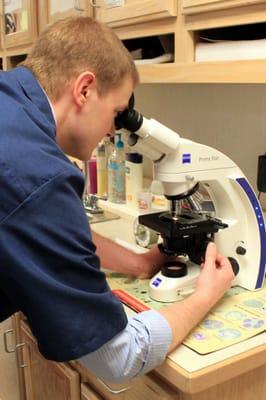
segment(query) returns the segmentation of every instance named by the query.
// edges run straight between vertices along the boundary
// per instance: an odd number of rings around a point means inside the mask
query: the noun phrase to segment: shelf
[[[141,83],[253,83],[266,83],[266,59],[264,60],[257,60],[216,62],[184,63],[155,64],[151,65],[139,65],[138,68]]]

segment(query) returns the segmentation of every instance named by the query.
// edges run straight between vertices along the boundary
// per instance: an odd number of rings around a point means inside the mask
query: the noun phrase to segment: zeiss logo
[[[153,286],[158,287],[162,281],[162,278],[161,280],[158,276],[152,283]]]
[[[184,153],[182,156],[182,164],[187,164],[191,163],[191,154],[189,153]]]

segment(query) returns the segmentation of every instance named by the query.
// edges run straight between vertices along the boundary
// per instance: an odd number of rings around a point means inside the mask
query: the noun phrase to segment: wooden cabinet
[[[94,391],[86,384],[82,384],[81,387],[81,400],[103,400],[103,398]]]
[[[190,373],[168,358],[163,364],[147,375],[121,384],[111,384],[96,377],[92,372],[75,360],[68,363],[56,363],[45,360],[40,354],[35,341],[28,326],[25,322],[21,321],[17,327],[18,335],[22,341],[18,346],[23,356],[18,358],[18,363],[25,376],[25,397],[20,397],[20,400],[114,400],[211,400],[240,400],[249,400],[253,398],[257,400],[265,400],[266,390],[266,382],[265,378],[266,370],[266,344],[261,345],[222,361]]]
[[[47,0],[48,14],[48,23],[52,23],[56,20],[67,17],[73,15],[86,15],[87,7],[88,2],[85,0],[77,0],[79,1],[71,0],[65,0],[61,1]]]
[[[1,23],[2,31],[2,47],[6,49],[22,46],[27,46],[31,45],[34,41],[37,35],[37,15],[36,0],[2,0],[0,6]]]
[[[230,27],[237,31],[239,26],[246,26],[249,30],[256,29],[258,23],[265,23],[266,19],[266,0],[180,0],[178,3],[178,15],[175,27],[175,62],[163,65],[145,65],[139,67],[141,81],[147,83],[155,83],[159,82],[174,83],[266,83],[266,58],[256,59],[256,55],[253,59],[246,60],[245,54],[251,54],[248,50],[241,56],[242,60],[232,56],[233,60],[227,60],[226,49],[224,54],[221,50],[217,59],[211,55],[212,49],[207,49],[211,54],[202,61],[197,55],[199,39],[202,31],[210,30],[214,28],[217,30],[221,28],[226,29]],[[252,40],[247,45],[252,45]],[[236,46],[237,42],[233,44]]]
[[[40,33],[46,26],[46,25],[54,22],[59,19],[61,19],[73,15],[73,16],[77,15],[84,16],[88,15],[92,15],[92,7],[88,0],[38,0],[38,28]]]
[[[49,399],[64,400],[80,400],[80,387],[79,374],[66,364],[64,363],[57,363],[49,361],[42,357],[38,350],[36,342],[32,335],[30,330],[26,323],[22,321],[21,324],[21,338],[23,345],[22,349],[23,353],[23,367],[25,379],[26,397],[27,400],[45,400]]]
[[[114,27],[143,22],[151,21],[169,17],[176,17],[177,13],[177,0],[157,0],[153,1],[149,0],[138,0],[116,1],[117,6],[111,6],[115,2],[106,0],[105,1],[99,0],[94,0],[94,12],[95,18]]]
[[[35,340],[26,322],[21,320],[19,331],[21,343],[19,346],[22,352],[22,356],[19,361],[19,368],[24,371],[25,385],[25,400],[45,400],[49,399],[54,400],[113,400],[117,399],[124,400],[179,400],[178,392],[173,390],[153,375],[149,374],[134,380],[121,384],[110,384],[99,379],[86,368],[76,361],[68,363],[57,363],[49,361],[43,358],[39,351]]]
[[[17,361],[15,348],[16,344],[15,330],[14,319],[10,318],[0,324],[0,390],[0,398],[4,400],[20,400],[19,389],[19,380],[17,366]]]
[[[232,26],[256,24],[256,23],[265,22],[266,18],[266,0],[181,0],[181,13],[184,18],[184,24],[186,29],[194,31],[196,30],[214,28]]]
[[[198,62],[199,58],[195,56],[201,31],[216,28],[237,27],[241,25],[251,26],[266,21],[266,0],[117,0],[1,0],[0,5],[0,23],[2,34],[2,47],[0,51],[3,69],[8,69],[15,66],[27,53],[37,34],[43,30],[46,25],[60,18],[70,15],[92,15],[97,19],[110,25],[122,40],[147,38],[157,36],[161,42],[162,36],[167,37],[173,45],[174,51],[173,61],[163,64],[153,64],[139,65],[140,81],[145,83],[266,83],[266,59],[237,60],[229,61],[221,60]],[[8,27],[6,22],[10,18]]]
[[[258,4],[265,4],[265,0],[182,0],[182,12],[187,15],[199,13],[219,10],[230,9],[242,6],[248,6]]]
[[[96,392],[100,397],[106,400],[157,400],[178,400],[179,396],[178,392],[173,390],[154,375],[150,373],[139,378],[120,384],[115,384],[104,381],[98,378],[86,368],[79,363],[75,361],[71,363],[75,369],[79,371],[82,381],[86,385],[92,390]]]

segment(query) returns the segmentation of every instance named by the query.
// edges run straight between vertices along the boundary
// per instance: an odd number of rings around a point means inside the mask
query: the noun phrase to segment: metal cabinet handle
[[[101,6],[97,4],[97,0],[90,0],[90,5],[95,8],[100,8]]]
[[[111,393],[111,394],[116,395],[123,393],[129,390],[130,388],[131,390],[131,386],[126,387],[119,389],[116,390],[111,388],[111,387],[102,380],[99,378],[96,379]]]
[[[3,335],[4,341],[4,348],[7,353],[16,353],[17,359],[18,361],[19,357],[18,350],[26,344],[24,343],[17,344],[13,347],[15,348],[10,349],[8,343],[8,338],[9,334],[13,333],[15,331],[12,329],[8,329],[10,330],[6,330]],[[23,368],[27,366],[26,364],[18,364],[19,369],[20,368]]]
[[[17,357],[17,364],[19,368],[24,368],[28,366],[27,364],[23,363],[19,363],[18,359],[19,360],[20,359],[19,355],[18,350],[24,346],[26,344],[24,343],[19,343],[21,344],[17,344],[15,348],[16,353]]]
[[[8,337],[11,332],[12,334],[14,330],[13,329],[9,329],[9,330],[4,331],[3,335],[4,343],[4,348],[7,353],[12,353],[16,351],[16,347],[15,347],[11,349],[9,348],[8,343]]]
[[[79,0],[75,0],[74,3],[74,9],[77,11],[82,12],[86,11],[84,8],[80,7],[79,2]]]

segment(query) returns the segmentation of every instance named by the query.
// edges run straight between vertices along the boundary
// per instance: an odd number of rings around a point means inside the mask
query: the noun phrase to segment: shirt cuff
[[[172,330],[167,320],[159,313],[153,310],[142,312],[133,316],[128,319],[128,325],[135,325],[137,321],[144,325],[148,333],[149,339],[147,344],[148,346],[146,355],[146,359],[142,369],[138,374],[144,374],[156,367],[164,362],[172,340]]]

